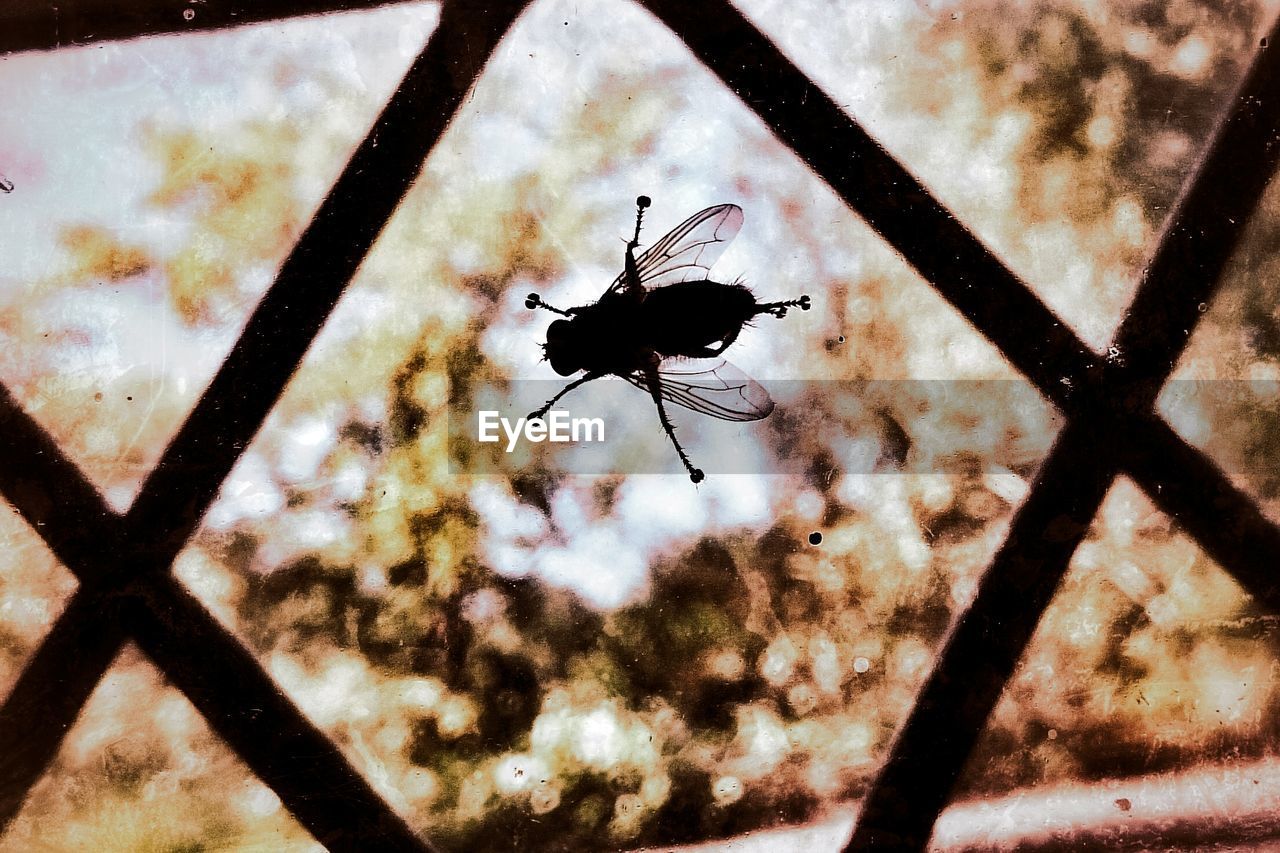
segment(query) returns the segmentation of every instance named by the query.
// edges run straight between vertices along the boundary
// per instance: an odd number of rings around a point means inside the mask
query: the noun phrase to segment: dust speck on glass
[[[1194,178],[1215,152],[1253,152],[1249,128],[1280,120],[1280,72],[1267,65],[1276,1],[1101,4],[1054,0],[751,0],[686,8],[672,0],[533,0],[506,24],[463,3],[324,4],[331,14],[239,24],[197,4],[144,30],[39,42],[39,15],[0,40],[0,425],[7,434],[0,519],[0,744],[23,746],[0,790],[1,849],[286,849],[429,845],[444,850],[728,849],[747,832],[770,849],[838,849],[865,842],[958,849],[1263,841],[1276,833],[1267,799],[1280,784],[1277,595],[1263,571],[1280,519],[1279,202],[1268,148],[1256,180],[1197,192]],[[477,410],[601,418],[601,443],[479,438]],[[274,337],[294,341],[300,360],[237,365],[241,353],[277,353]],[[627,391],[615,401],[581,391],[545,402],[570,379]],[[67,529],[102,523],[125,531],[91,547]],[[477,63],[475,85],[430,64],[442,57]],[[1182,269],[1165,255],[1180,239],[1196,248]],[[846,168],[836,147],[871,136]],[[349,228],[322,241],[307,235],[340,220]],[[147,541],[149,517],[174,519]],[[919,798],[900,785],[932,776]],[[353,274],[321,288],[329,268]]]

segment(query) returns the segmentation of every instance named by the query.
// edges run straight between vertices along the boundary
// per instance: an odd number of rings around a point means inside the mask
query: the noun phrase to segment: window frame
[[[1280,38],[1280,22],[1273,23],[1171,215],[1112,345],[1120,359],[1095,354],[953,214],[726,0],[636,0],[667,27],[797,155],[1052,402],[1067,420],[967,608],[958,615],[860,810],[847,850],[886,847],[923,850],[973,747],[1112,483],[1121,473],[1130,477],[1265,609],[1280,614],[1280,581],[1271,564],[1280,550],[1280,529],[1200,451],[1186,443],[1156,412],[1155,404],[1280,160],[1280,54],[1265,47]],[[78,579],[79,586],[0,707],[0,755],[6,756],[0,795],[0,828],[7,828],[124,642],[135,642],[318,841],[333,850],[431,850],[272,680],[251,653],[172,575],[171,568],[232,467],[263,423],[310,344],[507,31],[533,0],[444,1],[438,26],[296,244],[232,350],[125,514],[116,513],[45,432],[0,385],[0,491]],[[370,8],[399,0],[131,0],[64,0],[58,3],[20,3],[0,9],[0,54],[229,26],[315,13]]]

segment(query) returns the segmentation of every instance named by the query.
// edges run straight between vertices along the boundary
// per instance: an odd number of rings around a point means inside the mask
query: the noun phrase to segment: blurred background
[[[822,819],[863,793],[928,670],[950,619],[966,604],[1061,423],[1053,408],[1018,382],[1015,370],[644,10],[621,0],[538,0],[504,41],[175,567],[178,574],[395,808],[446,850],[625,849],[699,841]],[[14,186],[0,201],[0,379],[119,509],[125,509],[204,388],[308,220],[436,24],[436,4],[412,3],[365,12],[0,57],[0,171]],[[1175,199],[1275,11],[1275,2],[740,0],[739,8],[1008,263],[1089,344],[1104,353]],[[964,774],[958,798],[974,799],[1163,773],[1253,766],[1274,757],[1280,732],[1277,625],[1129,482],[1117,479]],[[670,474],[566,475],[536,452],[501,474],[468,469],[466,442],[449,444],[449,413],[482,388],[556,376],[540,356],[550,315],[523,308],[530,290],[561,307],[592,301],[618,272],[639,193],[654,197],[644,233],[652,240],[701,207],[733,201],[747,213],[742,232],[715,269],[774,300],[810,293],[816,309],[745,330],[732,360],[758,379],[868,382],[866,395],[833,397],[805,382],[766,420],[742,428],[672,410],[691,451],[731,440],[759,474],[714,472],[695,489],[671,458]],[[125,649],[0,845],[9,850],[308,850],[316,845],[140,653]],[[1250,379],[1236,394],[1163,397],[1164,415],[1280,521],[1280,312],[1276,311],[1280,197],[1269,191],[1175,375],[1186,380]],[[75,585],[33,532],[7,508],[0,517],[0,689],[8,689]],[[632,428],[662,434],[650,402],[637,391]]]

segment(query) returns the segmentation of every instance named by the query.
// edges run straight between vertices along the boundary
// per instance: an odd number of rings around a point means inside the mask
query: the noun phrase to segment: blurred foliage
[[[1183,766],[1205,757],[1270,754],[1277,731],[1273,712],[1277,638],[1274,624],[1134,489],[1123,480],[1115,486],[996,714],[962,785],[972,791],[992,791],[1058,779],[1126,775]],[[941,26],[964,34],[962,62],[978,61],[992,107],[1014,107],[1030,119],[1016,152],[1020,168],[1016,228],[1062,221],[1097,259],[1136,273],[1256,46],[1263,12],[1254,5],[1186,2],[1115,4],[1033,3],[964,3],[962,18]],[[1266,345],[1267,322],[1254,305],[1272,302],[1265,269],[1274,262],[1275,191],[1261,205],[1225,278],[1221,297],[1192,343],[1179,378],[1270,377],[1276,353]],[[1216,391],[1166,409],[1177,426],[1184,426],[1190,408],[1194,435],[1232,471],[1261,471],[1258,444],[1274,445],[1269,402],[1233,400]],[[950,60],[962,54],[946,38],[925,42]],[[1274,489],[1254,489],[1269,498]]]
[[[227,135],[216,148],[197,132],[150,132],[146,142],[156,160],[164,166],[161,182],[151,196],[150,204],[191,221],[191,241],[164,260],[167,292],[179,314],[187,323],[207,322],[222,302],[236,306],[236,276],[254,263],[274,263],[294,244],[300,232],[301,216],[292,186],[291,156],[301,141],[297,128],[278,122],[238,127],[234,136]]]
[[[1051,0],[1034,4],[985,3],[966,5],[962,27],[996,99],[1015,102],[1034,119],[1019,152],[1025,171],[1018,196],[1023,221],[1030,223],[1066,214],[1070,221],[1083,226],[1110,214],[1117,202],[1135,199],[1142,214],[1156,226],[1171,206],[1197,154],[1221,114],[1225,96],[1238,84],[1261,17],[1257,7],[1249,3],[1209,3],[1186,0],[1089,5]]]
[[[519,298],[575,274],[560,235],[606,233],[619,221],[617,196],[635,162],[658,163],[673,184],[705,167],[730,173],[746,208],[771,223],[830,314],[822,329],[787,344],[809,377],[857,380],[910,375],[922,343],[969,335],[949,313],[752,120],[731,115],[736,150],[663,143],[672,118],[708,108],[687,94],[706,84],[699,69],[673,62],[645,73],[601,74],[588,100],[568,99],[554,124],[519,115],[493,130],[523,90],[514,71],[499,65],[455,125],[383,234],[330,324],[178,566],[178,574],[257,651],[275,679],[344,749],[390,802],[447,849],[600,849],[701,839],[807,818],[862,791],[907,708],[957,607],[967,603],[1052,433],[1044,411],[1025,412],[997,387],[972,398],[888,395],[851,407],[813,393],[759,427],[769,452],[813,460],[807,477],[736,483],[715,498],[726,505],[758,492],[768,518],[714,516],[681,478],[565,478],[533,461],[510,481],[468,478],[447,451],[447,415],[485,382],[511,378],[502,335],[542,333],[541,318],[520,319]],[[1093,281],[1091,298],[1138,268],[1241,69],[1261,14],[1251,3],[1049,3],[967,3],[900,36],[928,62],[903,71],[904,110],[937,115],[974,80],[978,107],[965,119],[971,139],[1011,122],[1018,127],[1006,236],[1065,228],[1080,254],[1113,271]],[[975,755],[963,787],[972,792],[1154,770],[1271,751],[1276,732],[1275,631],[1248,600],[1128,483],[1117,483]],[[235,326],[255,293],[253,281],[285,255],[307,214],[299,189],[351,136],[322,122],[362,96],[328,80],[322,107],[270,121],[256,119],[210,134],[150,125],[144,143],[161,170],[150,204],[190,222],[183,239],[165,251],[135,247],[92,225],[67,227],[64,289],[153,279],[187,328]],[[99,745],[61,767],[77,795],[43,793],[29,802],[13,838],[50,819],[74,832],[137,832],[125,846],[250,845],[253,822],[222,801],[235,773],[194,718],[133,741],[118,773],[90,774]],[[1195,346],[1274,366],[1277,322],[1269,286],[1276,200],[1269,199],[1226,286],[1231,308],[1213,312]],[[157,779],[175,779],[185,799],[184,840],[155,840],[141,817],[115,823]],[[573,558],[606,576],[634,557],[645,577],[617,607],[603,607],[547,567]],[[924,433],[972,436],[981,456],[940,459],[938,475],[897,474]],[[514,175],[491,181],[473,161],[493,138],[516,139],[542,135]],[[74,444],[101,428],[49,389],[42,416]],[[841,475],[849,447],[871,446],[887,474]],[[572,549],[593,535],[621,537],[612,558]],[[14,338],[38,336],[13,310],[2,318]],[[866,256],[855,266],[838,254],[849,243]],[[162,693],[144,678],[134,695]],[[631,547],[617,530],[649,537]]]

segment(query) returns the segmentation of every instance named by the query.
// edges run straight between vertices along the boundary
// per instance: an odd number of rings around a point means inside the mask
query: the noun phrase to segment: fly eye
[[[570,334],[570,322],[565,320],[557,320],[548,327],[547,334],[548,343],[560,343],[566,341]]]
[[[545,353],[554,370],[562,376],[571,374],[580,369],[578,349],[573,342],[576,330],[568,320],[557,320],[548,327]]]

